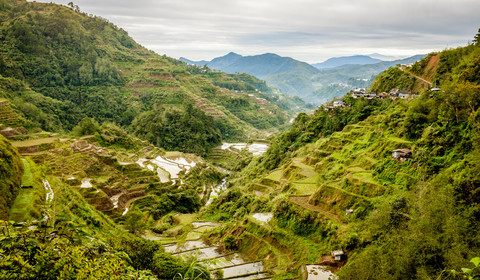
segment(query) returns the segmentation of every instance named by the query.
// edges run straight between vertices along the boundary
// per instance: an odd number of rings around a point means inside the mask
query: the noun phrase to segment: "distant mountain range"
[[[382,60],[373,58],[369,56],[363,55],[357,55],[353,56],[337,57],[331,58],[321,63],[317,63],[313,64],[312,65],[318,69],[326,69],[339,67],[347,65],[362,65],[373,64],[377,63],[382,62]]]
[[[190,64],[194,64],[199,66],[206,65],[210,68],[231,74],[236,73],[248,73],[262,79],[272,75],[282,74],[287,73],[291,74],[295,73],[298,75],[313,75],[319,72],[318,70],[310,64],[287,57],[282,57],[278,55],[270,53],[252,56],[244,56],[231,52],[224,56],[215,58],[209,62],[201,61],[193,61],[183,58],[179,59]]]
[[[210,61],[193,61],[182,57],[180,60],[192,65],[203,66],[228,73],[248,73],[266,81],[270,85],[289,95],[297,96],[308,102],[319,104],[326,102],[337,96],[343,95],[350,90],[356,87],[369,87],[375,76],[392,66],[399,64],[406,64],[416,62],[426,55],[419,55],[400,60],[384,61],[364,55],[331,58],[324,62],[311,65],[291,58],[269,53],[251,56],[244,56],[231,52],[224,56],[218,57]],[[382,55],[373,54],[378,57]]]

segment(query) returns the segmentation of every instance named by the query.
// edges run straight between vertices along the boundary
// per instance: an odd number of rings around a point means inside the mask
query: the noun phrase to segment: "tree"
[[[474,37],[473,43],[474,45],[479,46],[480,44],[480,27],[477,33]]]
[[[128,231],[135,234],[135,233],[139,233],[139,234],[143,233],[144,229],[143,215],[139,212],[137,211],[127,212],[126,222],[125,220],[125,226]]]
[[[73,133],[78,136],[88,135],[92,135],[99,131],[100,127],[98,123],[93,119],[88,117],[84,117],[73,129]]]

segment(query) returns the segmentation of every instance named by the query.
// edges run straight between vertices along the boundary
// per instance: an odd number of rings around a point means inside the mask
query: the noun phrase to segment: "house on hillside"
[[[331,252],[331,256],[335,258],[333,259],[336,261],[342,261],[346,260],[346,256],[347,257],[343,250],[335,250]]]
[[[403,99],[409,99],[417,97],[418,95],[410,91],[403,90],[397,89],[393,89],[389,91],[389,96],[393,99],[398,98],[396,97]]]
[[[412,156],[412,151],[409,149],[397,149],[392,151],[392,158],[399,161],[403,162],[411,158]]]
[[[346,105],[346,104],[343,100],[339,99],[340,100],[335,100],[333,103],[333,107],[345,107]]]
[[[382,92],[378,94],[377,93],[377,98],[383,99],[387,97],[388,97],[388,93],[386,92]]]
[[[364,97],[367,93],[366,94],[366,89],[362,88],[357,88],[352,91],[352,97],[355,98]]]

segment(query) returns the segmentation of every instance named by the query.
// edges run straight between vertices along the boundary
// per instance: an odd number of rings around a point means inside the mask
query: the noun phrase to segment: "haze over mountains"
[[[420,60],[425,55],[419,55],[399,60],[385,61],[378,58],[391,59],[391,57],[373,54],[376,58],[365,55],[359,55],[331,58],[321,63],[310,64],[287,57],[283,57],[271,53],[249,56],[244,56],[231,52],[224,56],[215,58],[210,61],[194,61],[181,57],[181,61],[199,66],[207,66],[212,69],[230,73],[248,73],[266,81],[270,85],[287,94],[300,97],[305,101],[317,104],[325,103],[337,96],[343,95],[350,90],[357,87],[368,87],[373,82],[373,77],[392,66],[399,64],[408,64]]]
[[[356,56],[337,57],[331,58],[321,63],[317,63],[313,64],[313,66],[319,69],[326,69],[338,67],[346,65],[357,65],[374,64],[380,62],[382,62],[382,60],[373,58],[369,56],[363,55],[354,55]]]

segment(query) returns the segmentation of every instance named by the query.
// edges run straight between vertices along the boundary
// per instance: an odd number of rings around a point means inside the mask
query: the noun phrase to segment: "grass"
[[[179,225],[186,225],[190,224],[195,221],[196,221],[196,214],[178,214],[176,215],[175,216],[175,221],[176,219],[179,223]]]
[[[24,172],[22,175],[22,185],[25,186],[31,186],[33,185],[34,177],[32,172],[30,163],[27,159],[23,158],[22,157],[22,161],[24,166]]]
[[[319,186],[316,184],[295,183],[292,183],[293,187],[296,189],[296,193],[295,194],[300,196],[309,195],[313,194],[317,190]]]
[[[352,177],[361,181],[370,183],[375,184],[379,184],[374,179],[371,172],[365,171],[364,172],[356,173],[352,175]]]
[[[44,144],[50,144],[55,142],[58,141],[58,138],[54,137],[48,137],[50,138],[37,139],[33,139],[29,140],[12,142],[12,145],[18,148],[23,147],[27,147],[36,146]]]
[[[282,179],[282,170],[277,170],[273,172],[272,172],[267,176],[265,178],[276,181],[280,181],[278,180]]]
[[[21,188],[19,193],[14,202],[10,210],[10,215],[9,220],[17,222],[21,222],[29,220],[30,216],[29,214],[31,209],[33,209],[35,198],[35,189],[25,189]]]
[[[411,141],[406,140],[398,137],[390,136],[389,135],[388,139],[394,142],[398,143],[407,144],[411,144]]]
[[[32,218],[31,213],[35,212],[34,204],[36,197],[35,178],[33,170],[34,166],[33,167],[28,159],[22,158],[22,160],[24,167],[24,172],[22,175],[22,186],[33,186],[33,188],[21,188],[10,210],[10,215],[9,219],[18,222],[27,221]]]

